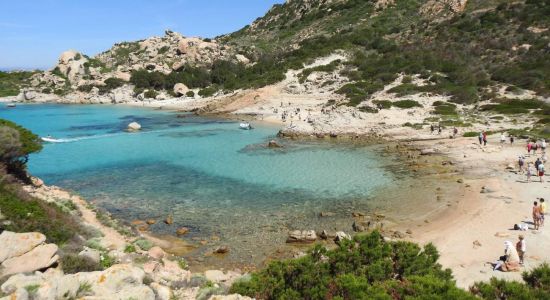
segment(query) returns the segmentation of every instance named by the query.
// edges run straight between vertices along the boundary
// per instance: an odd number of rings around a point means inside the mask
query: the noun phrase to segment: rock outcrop
[[[30,285],[38,286],[34,295],[35,299],[49,300],[73,298],[89,297],[89,299],[155,299],[155,294],[151,288],[142,283],[146,273],[142,269],[129,265],[116,265],[104,271],[70,274],[66,275],[61,271],[55,269],[51,269],[43,273],[38,272],[32,275],[25,275],[21,274],[13,276],[6,281],[0,288],[3,293],[8,294],[9,299],[21,299],[16,298],[21,289],[24,289]]]
[[[130,122],[132,123],[128,124],[127,129],[128,131],[133,132],[141,130],[141,125],[139,123],[135,122]]]
[[[5,231],[0,234],[0,260],[1,264],[0,271],[0,278],[19,273],[31,272],[47,268],[51,266],[58,261],[59,257],[57,255],[58,247],[54,244],[44,244],[46,237],[40,233],[16,233]]]

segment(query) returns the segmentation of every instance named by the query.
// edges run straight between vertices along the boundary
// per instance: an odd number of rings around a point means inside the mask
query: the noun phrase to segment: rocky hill
[[[455,103],[472,104],[481,100],[498,99],[497,92],[503,88],[520,94],[526,92],[542,100],[550,95],[550,4],[544,0],[403,0],[290,0],[283,4],[276,5],[264,16],[239,31],[213,39],[189,38],[168,30],[163,37],[154,37],[141,41],[120,43],[93,58],[74,51],[63,52],[55,69],[33,75],[29,81],[29,87],[19,95],[19,100],[41,101],[54,98],[60,101],[113,103],[157,99],[195,99],[227,94],[233,91],[258,88],[284,81],[288,70],[303,70],[304,66],[321,57],[336,53],[344,53],[349,59],[335,67],[339,77],[345,78],[345,83],[333,90],[334,98],[344,97],[350,107],[375,107],[372,96],[396,80],[401,75],[418,76],[427,83],[421,86],[408,83],[398,88],[405,95],[429,93],[447,96]]]

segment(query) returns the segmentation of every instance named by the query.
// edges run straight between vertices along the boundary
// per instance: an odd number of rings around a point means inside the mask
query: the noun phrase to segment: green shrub
[[[393,103],[391,101],[387,100],[376,100],[372,101],[376,106],[377,107],[381,109],[388,109],[392,107]]]
[[[13,72],[4,72],[0,71],[0,97],[15,96],[19,94],[21,88],[28,85],[28,81],[32,75],[36,74],[36,72],[21,71]]]
[[[93,261],[88,258],[74,254],[69,254],[65,255],[62,255],[60,261],[61,267],[65,274],[74,274],[80,272],[89,272],[102,270],[102,266],[99,264]]]
[[[395,87],[388,90],[388,92],[393,93],[400,97],[416,94],[423,92],[426,88],[422,87],[409,83],[404,83],[400,85]]]
[[[134,245],[130,244],[129,244],[125,246],[124,252],[127,253],[132,253],[136,252],[136,249]]]
[[[433,112],[434,114],[441,115],[449,115],[447,116],[457,115],[456,107],[457,107],[455,104],[441,101],[436,101],[432,104],[435,108]]]
[[[148,90],[144,93],[144,97],[150,99],[155,99],[158,95],[158,93],[154,90]]]
[[[140,239],[136,241],[135,240],[134,245],[135,245],[139,247],[141,249],[145,251],[147,251],[151,249],[154,246],[153,243],[148,240],[144,239]]]
[[[550,106],[542,101],[534,99],[528,100],[520,100],[513,99],[509,100],[501,100],[494,104],[489,104],[481,106],[481,111],[491,111],[503,114],[522,114],[529,113],[530,110],[543,109],[548,109]]]
[[[195,95],[194,91],[190,90],[186,93],[186,97],[190,97],[191,98],[195,97]]]
[[[465,132],[463,135],[463,137],[477,137],[479,136],[479,132],[478,132],[468,131],[470,132]]]
[[[344,241],[334,250],[328,250],[319,244],[310,250],[308,255],[299,259],[273,262],[265,269],[252,275],[249,282],[236,282],[231,288],[230,292],[263,299],[359,299],[375,295],[381,299],[403,299],[417,295],[419,290],[424,298],[436,297],[440,295],[447,296],[462,297],[459,299],[475,299],[454,285],[450,270],[444,270],[437,262],[439,255],[434,247],[430,243],[422,249],[418,245],[407,242],[386,242],[378,232],[366,235],[356,236],[353,241]]]
[[[396,101],[392,102],[392,105],[399,108],[405,109],[417,107],[423,107],[419,102],[412,100],[398,100],[400,101]]]
[[[198,93],[198,95],[204,98],[213,96],[218,90],[214,87],[206,87],[208,88],[201,89]]]

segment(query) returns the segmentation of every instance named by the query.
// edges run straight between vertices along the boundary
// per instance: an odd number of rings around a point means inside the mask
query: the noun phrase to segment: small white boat
[[[245,130],[249,130],[253,129],[253,128],[250,123],[246,122],[242,122],[244,123],[240,123],[239,128]]]
[[[14,103],[8,103],[6,106],[6,107],[11,108],[15,108],[16,106],[16,104]]]
[[[48,137],[41,137],[41,140],[45,142],[54,143],[59,143],[63,141],[61,140],[59,140],[54,138],[50,136],[46,136]]]

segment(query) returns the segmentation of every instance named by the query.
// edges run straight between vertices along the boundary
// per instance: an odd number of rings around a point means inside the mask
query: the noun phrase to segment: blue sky
[[[108,49],[116,42],[137,40],[153,36],[163,35],[166,28],[190,36],[212,37],[239,29],[261,16],[275,3],[283,3],[285,0],[86,0],[0,0],[0,69],[29,68],[51,68],[56,62],[60,53],[68,49],[75,49],[91,56]]]

